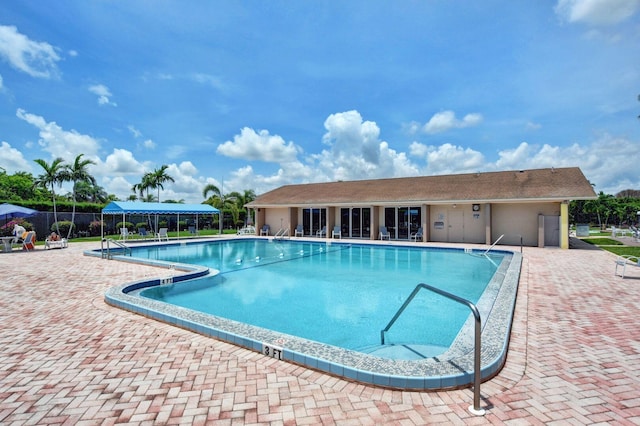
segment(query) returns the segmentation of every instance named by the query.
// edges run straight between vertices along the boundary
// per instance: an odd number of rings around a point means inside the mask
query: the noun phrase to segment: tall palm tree
[[[139,194],[139,199],[143,199],[146,195],[148,199],[149,191],[150,187],[151,189],[152,172],[148,172],[143,175],[140,183],[132,185],[132,191]]]
[[[44,169],[44,173],[38,176],[34,182],[34,186],[42,186],[46,188],[50,187],[52,195],[54,216],[54,220],[57,233],[60,234],[57,217],[55,186],[60,187],[63,182],[67,180],[68,176],[64,166],[64,160],[59,157],[54,159],[51,164],[42,159],[33,160]]]
[[[132,189],[134,192],[138,192],[142,201],[151,202],[155,201],[160,202],[160,190],[164,188],[164,183],[169,182],[175,182],[174,178],[165,172],[167,171],[169,165],[164,165],[152,172],[148,172],[144,174],[140,183],[133,186]],[[157,189],[157,199],[154,201],[154,195],[148,193],[150,189]],[[156,215],[156,223],[155,229],[157,233],[157,228],[158,215]]]
[[[163,184],[167,182],[175,182],[173,177],[166,173],[168,166],[163,164],[159,169],[155,169],[151,174],[149,182],[150,188],[158,189],[157,199],[160,203],[160,189],[164,189]]]
[[[92,185],[96,185],[96,180],[87,170],[87,165],[96,164],[95,162],[89,159],[81,159],[85,154],[80,154],[75,159],[73,164],[65,166],[65,170],[66,178],[73,183],[72,197],[73,197],[72,219],[71,220],[72,224],[69,228],[67,238],[68,239],[70,238],[71,232],[75,225],[76,202],[76,196],[78,188],[78,183],[83,182],[89,183]]]
[[[213,184],[207,184],[203,190],[203,197],[206,199],[204,203],[214,206],[220,210],[219,219],[219,234],[222,234],[224,210],[226,208],[231,211],[234,218],[237,216],[236,210],[236,197],[230,196],[229,195],[225,196],[217,186]],[[209,193],[214,194],[208,198]]]

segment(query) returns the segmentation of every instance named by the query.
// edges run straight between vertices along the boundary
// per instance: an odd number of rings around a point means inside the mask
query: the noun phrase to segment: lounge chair
[[[26,235],[22,242],[23,251],[24,250],[28,251],[35,249],[35,232],[33,231],[29,231]]]
[[[327,228],[325,224],[320,230],[316,232],[316,236],[319,237],[326,237],[327,232]]]
[[[129,233],[128,228],[124,227],[122,228],[120,228],[120,238],[121,240],[126,241],[129,236]]]
[[[139,236],[143,239],[146,239],[148,235],[146,228],[139,228],[138,231]]]
[[[616,258],[616,265],[614,274],[618,276],[618,267],[622,267],[622,272],[620,276],[624,278],[627,266],[633,266],[640,267],[640,257],[631,255],[621,255]]]
[[[265,236],[269,236],[270,228],[271,227],[267,224],[263,225],[260,231],[260,236],[267,235]]]
[[[45,241],[45,250],[47,249],[62,248],[67,248],[68,246],[68,242],[66,238],[62,238],[57,240],[52,240],[48,237]]]
[[[390,234],[387,229],[386,226],[380,226],[379,229],[379,236],[380,240],[384,240],[385,239],[390,240]]]
[[[255,235],[256,233],[255,227],[251,225],[248,225],[242,228],[237,231],[237,235]]]
[[[194,236],[198,236],[199,234],[195,226],[189,226],[188,229],[189,234],[193,235]]]
[[[421,227],[419,227],[416,233],[415,233],[411,235],[411,239],[416,242],[420,241],[418,240],[422,241],[423,235],[423,228]]]
[[[158,241],[162,241],[164,239],[167,241],[169,241],[168,234],[168,228],[160,228],[157,234],[156,235]]]
[[[300,236],[300,237],[304,236],[304,230],[303,225],[299,224],[296,228],[294,232],[294,237],[296,237]]]
[[[340,240],[341,238],[341,228],[338,224],[337,226],[334,226],[334,228],[332,232],[332,239],[336,237],[337,236]]]

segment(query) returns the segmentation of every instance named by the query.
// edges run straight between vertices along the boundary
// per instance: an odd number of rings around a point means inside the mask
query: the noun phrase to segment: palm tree
[[[38,176],[34,182],[34,186],[42,186],[46,188],[50,187],[53,201],[54,220],[56,227],[57,234],[60,234],[58,225],[55,188],[56,183],[60,187],[63,181],[67,180],[67,176],[64,165],[64,161],[62,158],[58,157],[49,164],[44,159],[39,159],[33,160],[44,169],[44,173]]]
[[[141,200],[147,202],[160,201],[160,189],[164,189],[164,183],[169,182],[175,182],[174,178],[166,173],[168,166],[164,165],[152,172],[148,172],[144,174],[140,183],[133,186],[132,190],[139,193]],[[155,196],[149,193],[150,189],[158,189],[157,200]],[[158,217],[156,214],[156,224],[155,229],[157,233],[157,225]]]
[[[162,165],[159,169],[155,169],[151,174],[149,181],[149,187],[154,188],[158,190],[157,200],[160,202],[160,189],[164,189],[163,184],[167,182],[175,182],[174,178],[166,173],[167,165]]]
[[[204,203],[212,205],[220,210],[219,219],[219,234],[222,235],[224,209],[226,208],[231,211],[234,218],[237,216],[236,197],[230,196],[229,195],[225,196],[217,186],[213,184],[207,184],[203,190],[203,196],[206,200]],[[211,197],[207,198],[210,192],[214,194]]]
[[[95,186],[96,182],[95,178],[87,171],[87,166],[91,164],[95,164],[95,162],[89,159],[82,159],[84,154],[80,154],[75,159],[73,165],[69,165],[65,166],[65,174],[67,179],[73,182],[73,188],[72,192],[73,202],[71,225],[68,231],[67,239],[70,239],[71,232],[75,225],[76,200],[76,196],[78,188],[78,183],[85,182]]]
[[[146,195],[148,199],[149,191],[151,187],[151,181],[152,173],[148,172],[143,175],[140,183],[132,185],[132,191],[139,194],[140,199],[143,199]]]

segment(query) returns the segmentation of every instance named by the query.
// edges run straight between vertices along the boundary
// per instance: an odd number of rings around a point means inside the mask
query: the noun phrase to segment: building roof
[[[170,203],[127,202],[125,201],[113,201],[106,206],[102,211],[103,214],[206,214],[218,214],[219,210],[207,204],[192,204]]]
[[[370,205],[463,203],[556,201],[597,198],[592,186],[578,167],[511,171],[488,172],[465,174],[398,178],[352,181],[290,185],[286,185],[261,195],[246,205],[253,208],[262,207],[344,205]]]

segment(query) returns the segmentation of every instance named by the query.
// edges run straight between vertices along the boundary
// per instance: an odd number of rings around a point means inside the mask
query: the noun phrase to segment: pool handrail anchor
[[[474,355],[474,398],[473,405],[469,406],[469,410],[473,415],[484,416],[485,410],[480,407],[481,362],[481,319],[480,314],[477,308],[472,302],[448,292],[433,286],[423,283],[419,283],[414,289],[410,295],[386,326],[381,332],[381,344],[384,345],[385,334],[395,322],[421,289],[429,290],[454,301],[465,305],[470,308],[474,316],[475,324]]]
[[[133,255],[130,247],[123,243],[115,240],[111,238],[103,238],[101,241],[101,250],[102,258],[111,259],[113,258],[110,247],[111,243],[117,246],[122,249],[125,255],[129,252],[129,256]],[[104,244],[106,241],[106,252],[105,254]]]

